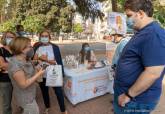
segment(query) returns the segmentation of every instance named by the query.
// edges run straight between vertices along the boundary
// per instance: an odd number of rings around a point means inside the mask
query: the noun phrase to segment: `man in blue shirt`
[[[125,3],[125,11],[129,21],[130,21],[133,28],[137,31],[136,33],[124,48],[120,57],[119,61],[117,65],[115,80],[114,87],[114,108],[115,114],[149,114],[154,109],[158,102],[160,98],[162,86],[162,80],[165,73],[164,64],[165,66],[165,31],[158,23],[154,21],[152,17],[153,13],[153,6],[150,0],[127,0]]]

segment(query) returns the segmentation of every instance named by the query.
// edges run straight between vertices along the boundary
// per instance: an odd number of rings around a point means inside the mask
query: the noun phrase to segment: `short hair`
[[[89,43],[83,43],[82,46],[83,51],[86,46],[90,46]]]
[[[6,45],[6,41],[5,38],[6,40],[6,36],[8,33],[12,34],[16,39],[16,34],[10,31],[5,31],[7,32],[4,32],[2,36],[1,41],[0,41],[2,45]]]
[[[10,48],[14,55],[18,55],[22,53],[22,52],[27,46],[29,42],[30,42],[32,41],[28,38],[24,37],[18,37],[13,40],[12,41],[10,45]]]
[[[41,32],[40,31],[39,38],[40,40],[41,36],[44,32],[48,33],[49,37],[50,40],[51,38],[51,36],[49,31],[45,30]]]
[[[19,31],[21,29],[19,28],[24,28],[23,25],[19,25],[21,24],[17,25],[16,26],[16,30]]]
[[[125,11],[127,9],[133,10],[131,11],[138,12],[140,10],[144,11],[149,17],[152,17],[153,15],[153,9],[154,11],[153,5],[151,0],[127,0],[125,3],[124,7]]]

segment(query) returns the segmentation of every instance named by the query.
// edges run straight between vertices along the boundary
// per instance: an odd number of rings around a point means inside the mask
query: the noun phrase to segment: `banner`
[[[46,70],[47,75],[46,80],[46,86],[53,87],[62,87],[63,85],[63,81],[62,66],[60,65],[51,65],[47,67]]]
[[[114,12],[112,12],[108,14],[108,20],[107,18],[108,22],[109,29],[111,29],[113,31],[115,32],[112,34],[122,34],[122,35],[126,34],[127,30],[126,23],[126,15],[125,15],[122,13]]]

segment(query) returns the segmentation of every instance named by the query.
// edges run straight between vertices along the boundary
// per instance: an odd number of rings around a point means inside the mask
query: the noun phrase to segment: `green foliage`
[[[13,31],[14,33],[15,29],[15,20],[13,19],[14,20],[9,20],[1,24],[0,25],[0,32],[11,31]]]
[[[165,27],[165,11],[164,13],[165,9],[165,6],[162,6],[159,1],[155,1],[153,2],[154,4],[154,17],[157,21],[161,23],[162,26]]]
[[[81,15],[82,13],[82,16],[86,18],[86,19],[90,17],[94,22],[96,17],[97,18],[100,17],[98,18],[103,19],[104,14],[102,13],[98,7],[98,3],[99,1],[102,2],[106,0],[73,0],[75,3],[77,7],[76,6],[76,11],[78,11]]]
[[[26,18],[28,16],[36,15],[38,17],[43,18],[40,20],[43,20],[43,26],[50,28],[53,31],[59,33],[61,28],[63,32],[67,32],[71,31],[71,20],[72,20],[70,15],[73,13],[73,8],[65,1],[67,0],[31,0],[25,1],[27,0],[23,0],[18,3],[17,14],[18,21],[20,24],[22,20],[23,22]]]
[[[124,12],[124,7],[123,7],[126,0],[117,0],[118,4],[118,9],[119,7],[118,11],[123,12]]]
[[[71,32],[72,28],[72,16],[74,13],[73,8],[72,7],[68,5],[69,6],[67,6],[62,9],[60,9],[60,17],[58,21],[60,28],[61,26],[62,31],[67,33]]]
[[[29,31],[37,32],[41,31],[44,27],[50,28],[53,31],[59,33],[60,31],[67,32],[71,32],[72,26],[72,19],[75,11],[78,11],[84,18],[85,19],[91,17],[93,20],[97,17],[103,18],[103,13],[101,12],[97,6],[99,1],[100,2],[109,1],[115,1],[115,4],[112,2],[114,6],[117,2],[117,11],[124,12],[123,6],[125,1],[126,0],[72,0],[75,2],[76,8],[75,10],[68,2],[70,0],[10,0],[10,5],[9,3],[6,11],[5,7],[6,9],[7,0],[0,0],[0,20],[1,24],[0,31],[8,30],[12,30],[13,32],[15,24],[22,24],[25,26],[25,30]],[[155,9],[154,12],[154,18],[157,20],[165,27],[165,6],[161,6],[160,4],[160,0],[153,0]]]
[[[158,22],[162,24],[163,27],[165,27],[165,15],[164,15],[160,12],[155,11],[154,16],[154,17]]]
[[[44,28],[44,24],[42,19],[35,15],[33,16],[27,16],[24,21],[21,22],[21,23],[24,27],[25,30],[29,32],[33,32],[32,33],[34,32],[37,33],[42,31]]]
[[[73,6],[69,5],[68,0],[10,0],[10,4],[7,8],[7,14],[3,13],[5,12],[5,7],[7,3],[6,0],[0,0],[0,6],[1,16],[5,18],[0,21],[1,22],[3,22],[9,19],[16,18],[16,22],[14,22],[18,24],[25,23],[21,21],[27,20],[27,17],[35,15],[36,16],[42,18],[44,25],[45,26],[58,33],[61,29],[64,32],[71,32],[72,24],[72,18],[75,11],[73,8]],[[90,16],[93,20],[96,17],[102,17],[103,15],[97,7],[96,1],[102,2],[106,0],[73,0],[77,6],[76,9],[76,11],[79,11],[85,18],[89,18]],[[8,16],[6,19],[6,15]],[[27,28],[28,30],[30,29],[28,28]]]
[[[4,13],[4,7],[5,9],[4,4],[7,2],[5,0],[0,0],[0,12],[3,13]]]
[[[75,33],[79,33],[83,32],[83,28],[81,24],[79,23],[76,24],[74,24],[73,29],[73,30]]]

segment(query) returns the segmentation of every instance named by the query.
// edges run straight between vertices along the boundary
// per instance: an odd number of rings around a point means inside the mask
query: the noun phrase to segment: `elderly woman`
[[[0,48],[0,98],[2,101],[0,104],[1,107],[2,105],[2,108],[0,108],[2,112],[0,113],[3,114],[12,114],[11,106],[12,92],[12,85],[8,75],[7,69],[8,67],[8,58],[11,57],[12,57],[12,53],[9,47],[10,42],[17,36],[13,33],[9,31],[8,31],[4,33],[1,39],[1,44],[4,46]]]
[[[39,42],[35,44],[34,45],[34,50],[36,51],[35,53],[34,60],[42,61],[41,62],[41,64],[53,65],[58,64],[58,65],[62,65],[62,70],[63,68],[63,67],[61,55],[59,48],[57,45],[51,43],[50,41],[51,37],[49,32],[47,31],[43,31],[42,33],[41,31],[39,38],[40,42]],[[45,85],[46,81],[46,75],[45,73],[43,80],[43,82],[40,82],[40,86],[42,93],[44,101],[44,103],[46,107],[45,113],[48,114],[48,113],[50,106],[49,92],[48,91],[49,89],[50,88]],[[67,114],[67,112],[65,108],[64,99],[64,97],[62,87],[53,87],[53,89],[57,97],[58,103],[60,107],[61,113],[63,114]]]
[[[19,106],[23,108],[23,114],[39,114],[39,111],[38,106],[36,102],[36,83],[35,85],[36,80],[42,76],[44,72],[43,68],[38,70],[40,71],[36,72],[34,67],[31,61],[32,56],[33,58],[34,53],[33,49],[31,45],[31,40],[28,38],[26,38],[18,37],[11,42],[10,48],[12,51],[14,55],[12,58],[10,58],[8,70],[9,76],[11,80],[13,87],[13,93]]]

